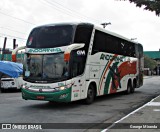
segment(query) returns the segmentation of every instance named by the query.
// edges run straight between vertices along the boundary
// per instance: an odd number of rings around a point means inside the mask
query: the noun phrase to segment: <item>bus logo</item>
[[[28,53],[56,53],[61,52],[63,51],[59,48],[46,48],[38,49],[34,49],[30,48],[28,51]]]
[[[85,55],[85,50],[78,50],[77,53],[77,55]]]

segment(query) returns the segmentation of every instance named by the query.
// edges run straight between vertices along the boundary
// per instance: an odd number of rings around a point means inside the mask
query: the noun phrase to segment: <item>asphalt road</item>
[[[21,98],[21,92],[14,92],[0,93],[0,123],[91,123],[89,128],[93,126],[92,122],[93,123],[112,123],[121,118],[135,109],[136,109],[153,98],[160,94],[160,76],[156,76],[152,77],[145,77],[144,81],[144,85],[140,88],[136,90],[134,94],[126,95],[123,93],[114,94],[100,97],[96,98],[95,102],[90,105],[85,105],[82,101],[78,101],[70,103],[51,103],[43,101],[34,101],[30,100],[26,101]],[[72,129],[72,131],[90,131],[90,129],[79,129],[78,130]],[[67,131],[65,130],[57,130],[53,129],[52,131]],[[41,130],[45,132],[49,130]],[[95,129],[95,131],[101,131],[96,129]],[[0,130],[2,132],[5,130]]]

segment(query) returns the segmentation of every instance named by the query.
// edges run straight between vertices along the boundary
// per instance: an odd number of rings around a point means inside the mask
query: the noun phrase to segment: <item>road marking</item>
[[[160,102],[150,102],[145,105],[147,106],[160,106]]]
[[[159,112],[160,112],[160,109],[155,109],[152,111]]]
[[[115,122],[112,125],[101,131],[101,132],[105,132],[107,131],[118,123],[125,119],[131,115],[137,112],[138,111],[146,106],[151,106],[151,105],[149,105],[149,103],[154,103],[153,101],[158,98],[160,97],[160,95],[156,97],[153,99],[151,101],[138,108],[139,108],[131,112],[131,113],[128,114],[129,114],[123,117],[119,120]],[[160,102],[154,102],[156,103],[159,104]],[[154,106],[152,105],[152,106]]]

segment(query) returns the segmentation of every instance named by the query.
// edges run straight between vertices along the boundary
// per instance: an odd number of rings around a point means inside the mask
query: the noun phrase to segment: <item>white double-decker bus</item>
[[[23,73],[22,98],[26,100],[43,100],[48,101],[69,102],[84,99],[87,104],[89,104],[93,102],[96,96],[99,96],[124,91],[127,93],[133,93],[136,87],[137,88],[143,85],[143,48],[141,44],[132,41],[128,39],[117,34],[113,33],[89,23],[67,23],[63,24],[53,24],[41,26],[34,28],[31,32],[25,47],[15,49],[12,54],[13,60],[17,59],[15,56],[18,49],[25,48],[25,53]]]

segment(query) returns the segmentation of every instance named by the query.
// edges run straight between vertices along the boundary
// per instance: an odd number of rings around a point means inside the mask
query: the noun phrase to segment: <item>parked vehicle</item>
[[[20,87],[22,84],[22,77],[14,78],[7,75],[3,75],[1,79],[1,85],[0,89],[1,87],[1,92],[3,92],[8,89],[20,89]]]
[[[20,87],[22,84],[21,85],[22,81],[22,77],[23,65],[19,63],[17,63],[6,61],[0,61],[0,89],[3,93],[6,89],[11,89],[15,88],[16,89],[20,89]]]

